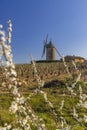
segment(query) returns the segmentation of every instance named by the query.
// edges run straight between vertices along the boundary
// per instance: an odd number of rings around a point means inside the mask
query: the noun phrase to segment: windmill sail
[[[48,34],[47,34],[45,42],[45,44],[47,44],[48,36]]]
[[[62,57],[62,55],[60,53],[57,49],[56,47],[55,49],[56,51],[59,56]]]
[[[45,53],[46,46],[44,45],[42,56],[42,59]]]
[[[45,54],[46,47],[48,38],[48,33],[46,37],[46,38],[43,43],[44,45],[42,55],[42,59]]]

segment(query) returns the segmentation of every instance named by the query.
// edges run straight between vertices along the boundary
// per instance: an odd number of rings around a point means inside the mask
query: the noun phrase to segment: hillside
[[[84,75],[84,67],[81,63],[81,65],[77,65],[80,72],[81,71],[82,72],[82,76],[80,81],[77,84],[76,81],[78,77],[78,74],[75,69],[71,63],[67,63],[69,67],[69,70],[71,74],[71,76],[68,75],[65,68],[63,63],[61,62],[57,62],[59,63],[37,63],[36,66],[38,74],[41,78],[41,79],[45,81],[45,85],[39,91],[38,86],[38,84],[35,75],[35,73],[32,67],[32,64],[20,64],[16,65],[16,69],[18,76],[18,81],[22,83],[22,85],[20,84],[18,89],[19,89],[22,94],[26,97],[32,97],[27,100],[27,104],[30,105],[35,114],[40,118],[42,118],[47,130],[59,130],[55,128],[57,127],[56,126],[62,127],[70,126],[70,130],[86,130],[87,128],[87,119],[86,121],[87,113],[87,107],[82,106],[78,105],[80,101],[84,104],[87,100],[87,99],[83,96],[87,94],[86,92],[87,88],[87,83],[82,80],[82,79]],[[0,123],[1,127],[6,121],[7,123],[14,122],[16,120],[14,116],[9,113],[9,109],[11,102],[13,98],[11,93],[6,93],[9,91],[8,90],[7,86],[1,84],[0,89],[0,115]],[[4,71],[2,67],[1,70],[1,79],[0,77],[1,82],[5,80]],[[37,130],[35,126],[31,125],[32,129],[33,130]],[[74,88],[72,90],[72,84],[73,86],[75,82],[76,84]],[[68,128],[67,128],[63,130],[68,130]],[[86,70],[85,73],[86,75]]]

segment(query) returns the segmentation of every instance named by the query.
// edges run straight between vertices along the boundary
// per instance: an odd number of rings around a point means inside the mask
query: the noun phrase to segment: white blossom
[[[13,94],[16,95],[17,95],[18,91],[17,87],[15,85],[12,91]]]
[[[0,34],[1,36],[5,36],[5,32],[1,30],[0,29]]]
[[[77,109],[73,108],[73,116],[74,118],[78,118],[78,113],[77,115],[76,110]]]
[[[62,100],[61,103],[60,110],[62,110],[64,105],[64,102],[66,101]]]
[[[0,24],[0,29],[4,28],[2,27],[4,26]]]
[[[15,76],[17,76],[17,74],[15,70],[13,69],[11,69],[11,74]]]
[[[4,36],[2,36],[1,39],[2,42],[5,42],[6,40]]]
[[[83,120],[86,124],[87,122],[87,116],[85,114]]]
[[[14,101],[12,101],[11,106],[9,110],[10,111],[13,113],[17,113],[16,112],[18,109],[18,104]]]

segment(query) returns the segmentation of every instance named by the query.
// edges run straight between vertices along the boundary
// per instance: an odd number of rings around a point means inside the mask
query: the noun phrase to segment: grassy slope
[[[57,118],[55,121],[55,116],[53,115],[52,110],[49,106],[44,100],[43,96],[40,94],[33,96],[29,102],[31,105],[33,109],[37,114],[39,117],[43,117],[44,120],[46,124],[47,129],[50,130],[55,130],[56,122],[56,121],[60,123],[60,119],[61,113],[59,111],[60,105],[62,100],[63,100],[64,98],[65,102],[63,110],[64,116],[67,122],[68,123],[72,126],[74,126],[73,129],[71,127],[71,130],[83,130],[85,129],[80,125],[82,124],[76,123],[78,122],[74,120],[72,116],[72,110],[73,106],[75,106],[78,101],[78,95],[79,94],[78,89],[79,85],[77,85],[76,89],[75,87],[75,91],[78,93],[75,97],[70,97],[70,93],[67,91],[66,86],[62,85],[59,83],[54,84],[50,83],[48,88],[43,88],[43,92],[44,91],[47,93],[49,101],[51,101],[53,103],[55,110],[57,113]],[[14,120],[16,120],[15,119],[14,115],[10,115],[9,111],[9,107],[11,103],[12,98],[10,94],[0,94],[0,125],[2,125],[6,122],[10,122]],[[44,64],[40,65],[39,63],[37,66],[39,74],[41,75],[45,72],[44,71],[45,68],[48,73],[54,72],[56,70],[61,73],[64,71],[64,68],[62,69],[63,66],[62,66],[58,64],[54,67],[54,63],[46,65]],[[30,75],[32,80],[32,72],[31,65],[29,69],[29,65],[18,65],[17,68],[18,73],[19,77],[21,77],[23,76],[24,78]],[[36,85],[33,87],[34,83],[30,82],[31,84],[32,85],[26,84],[28,85],[22,84],[24,85],[22,90],[23,92],[27,90],[27,93],[24,94],[24,96],[28,96],[30,94],[37,85]],[[87,115],[86,110],[87,109],[83,109],[79,107],[78,106],[77,110],[79,114],[79,116],[81,116],[85,114]],[[69,79],[64,79],[62,74],[62,76],[58,77],[56,75],[56,80],[57,78],[60,82],[62,80],[63,83],[65,84],[66,81],[70,83],[68,80]],[[80,83],[82,84],[84,93],[86,92],[86,85],[84,83]],[[49,81],[55,79],[55,77],[53,78],[49,78],[48,77]],[[65,91],[65,96],[63,96],[63,92]],[[61,67],[61,69],[60,71],[58,68],[59,67]],[[86,126],[87,128],[87,124],[83,124]],[[33,88],[33,89],[31,89],[31,85]],[[21,71],[18,71],[19,70]],[[62,79],[63,77],[63,80]]]
[[[84,128],[80,125],[82,124],[76,123],[78,122],[74,120],[72,116],[72,109],[74,105],[75,107],[78,102],[78,95],[74,97],[70,97],[70,94],[68,93],[66,88],[59,86],[61,87],[57,87],[57,84],[56,87],[46,88],[42,89],[48,94],[48,100],[52,102],[54,106],[54,108],[57,114],[57,119],[55,119],[55,116],[54,116],[51,108],[50,107],[45,101],[43,97],[44,96],[40,94],[34,95],[28,103],[31,104],[31,105],[33,109],[37,114],[38,116],[43,118],[45,123],[46,123],[46,126],[48,130],[55,130],[56,122],[59,122],[60,125],[60,119],[61,113],[59,111],[60,105],[62,100],[63,100],[64,98],[65,102],[63,110],[64,115],[63,113],[63,115],[65,118],[67,122],[68,123],[72,126],[74,126],[74,128],[70,130],[84,130]],[[6,122],[11,122],[11,120],[13,121],[15,119],[14,116],[10,115],[9,110],[8,112],[9,108],[9,107],[11,103],[12,98],[10,94],[6,94],[4,95],[0,95],[0,125],[2,125]],[[83,109],[79,107],[76,107],[78,112],[79,116],[80,117],[85,114],[86,114],[86,109]],[[65,96],[62,95],[63,91],[65,91]],[[24,96],[28,96],[30,94],[26,93],[28,94],[24,94]],[[83,87],[85,91],[86,87],[86,86],[84,85]],[[87,126],[87,124],[83,124],[86,126]],[[78,91],[78,90],[79,89],[75,90]]]

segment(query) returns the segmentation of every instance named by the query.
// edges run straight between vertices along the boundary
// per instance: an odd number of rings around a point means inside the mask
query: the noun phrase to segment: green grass
[[[0,125],[4,125],[5,123],[9,123],[14,121],[15,120],[15,116],[10,114],[9,109],[12,99],[12,97],[8,94],[4,94],[2,95],[1,93],[0,98]]]
[[[77,111],[79,115],[79,117],[82,117],[85,113],[87,116],[87,110],[85,108],[77,107],[76,105],[78,102],[79,98],[78,97],[80,96],[76,95],[75,97],[71,97],[69,93],[67,93],[67,91],[66,87],[61,87],[55,86],[57,87],[53,88],[54,87],[46,88],[41,89],[46,92],[48,97],[48,100],[52,103],[57,114],[57,118],[55,118],[55,117],[52,110],[48,104],[48,103],[45,102],[43,95],[39,94],[33,95],[31,99],[28,102],[28,103],[32,108],[33,110],[38,116],[40,118],[42,117],[46,125],[47,129],[48,130],[55,130],[56,126],[56,123],[60,124],[60,116],[65,116],[63,117],[66,119],[67,123],[71,125],[71,130],[84,130],[84,126],[83,128],[80,123],[79,123],[73,118],[72,113],[73,107],[75,106]],[[15,116],[10,114],[9,112],[9,108],[12,100],[12,96],[9,94],[1,94],[0,97],[0,125],[4,125],[5,122],[9,123],[14,121],[15,120]],[[63,111],[63,115],[61,115],[61,114],[59,110],[61,103],[61,102],[64,98],[65,103],[64,104]],[[81,83],[78,83],[75,89],[75,91],[79,92],[78,91],[79,85]],[[25,97],[27,97],[33,90],[24,94]],[[84,91],[86,87],[85,84],[82,84],[83,90]],[[62,95],[64,91],[66,92],[65,96]],[[85,127],[87,127],[87,123],[84,123]],[[32,130],[35,130],[33,127]]]
[[[57,118],[55,121],[55,116],[54,116],[51,108],[50,107],[45,101],[43,97],[43,95],[39,94],[33,96],[30,101],[29,103],[30,103],[33,109],[38,115],[42,116],[45,122],[48,129],[48,130],[52,129],[55,130],[56,122],[56,121],[59,122],[60,125],[60,118],[58,118],[62,115],[61,114],[59,111],[60,105],[62,100],[64,99],[65,103],[64,104],[63,111],[63,115],[65,118],[68,124],[72,125],[70,126],[76,126],[71,130],[81,130],[79,129],[83,130],[84,129],[81,125],[81,124],[76,121],[73,117],[72,115],[73,109],[74,105],[75,106],[77,111],[79,115],[79,117],[83,117],[81,116],[85,114],[87,115],[86,109],[79,107],[76,106],[76,103],[77,105],[79,98],[77,94],[75,97],[71,97],[70,94],[68,96],[67,92],[65,96],[61,95],[63,94],[63,91],[66,91],[66,88],[56,87],[55,88],[51,87],[52,88],[46,88],[42,89],[48,94],[48,99],[54,106],[54,108],[57,114]],[[83,91],[85,88],[83,83],[83,85]],[[87,127],[87,124],[85,124],[85,127]],[[74,90],[78,92],[78,88],[77,90]],[[76,87],[79,87],[79,83],[78,86]],[[52,127],[50,125],[51,123]],[[62,93],[60,93],[61,91]]]

